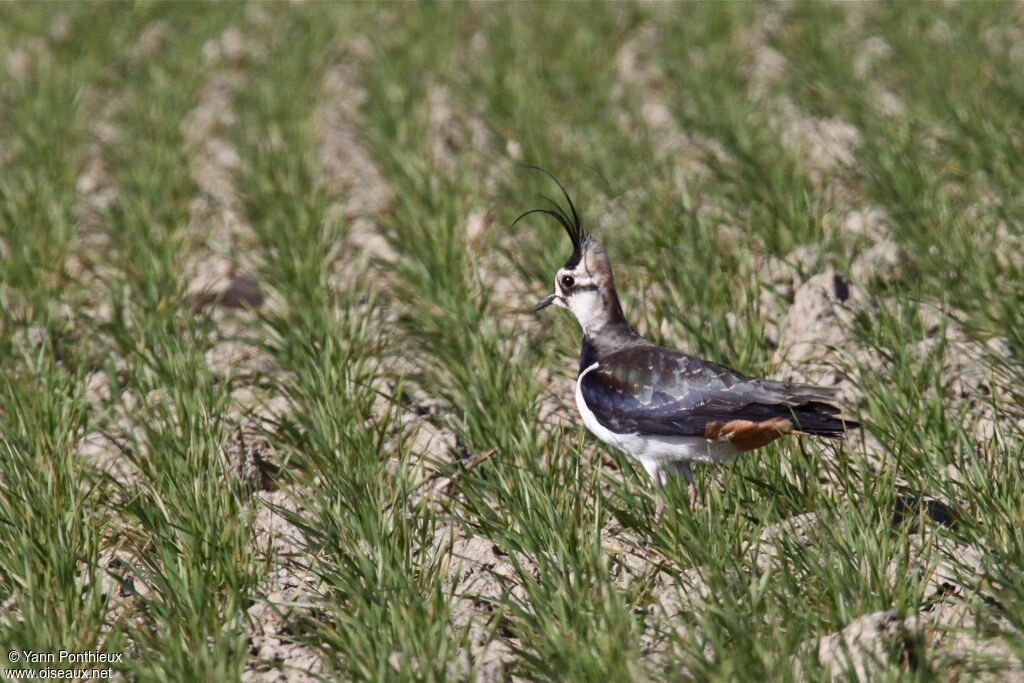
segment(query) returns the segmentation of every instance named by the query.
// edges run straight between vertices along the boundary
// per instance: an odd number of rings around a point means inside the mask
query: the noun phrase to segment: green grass
[[[1024,657],[1022,409],[1024,302],[1019,62],[1024,46],[1021,13],[1010,4],[699,5],[308,5],[9,5],[0,9],[0,549],[0,650],[123,652],[125,676],[141,680],[235,680],[250,672],[308,670],[335,679],[751,680],[828,677],[814,643],[861,616],[890,609],[926,620],[925,639],[881,657],[875,677],[905,680],[1011,674]],[[655,526],[653,491],[633,462],[584,433],[571,402],[579,331],[567,314],[529,314],[569,252],[564,234],[538,217],[509,225],[554,187],[518,162],[539,163],[559,175],[612,259],[627,315],[649,337],[755,374],[781,373],[770,325],[789,308],[760,263],[788,259],[801,281],[832,267],[844,273],[877,238],[836,228],[850,211],[880,211],[901,258],[893,274],[863,282],[834,362],[862,398],[851,408],[886,455],[792,439],[698,476],[703,504],[689,513],[683,487],[669,487],[667,518]],[[198,304],[191,289],[197,262],[230,261],[257,281],[264,301],[251,309]],[[273,482],[257,492],[229,455],[237,438],[262,450]],[[957,523],[946,527],[912,511],[894,523],[896,499],[928,496],[953,504]],[[814,135],[830,125],[856,140],[814,159]],[[260,606],[276,614],[282,660],[261,645]],[[267,515],[286,521],[296,538],[288,551],[265,534]],[[491,210],[495,219],[482,235],[467,235],[469,216]],[[954,587],[937,592],[930,575],[939,565]],[[463,559],[468,547],[490,553],[482,564]],[[1004,341],[1004,352],[978,352],[985,340]],[[957,628],[941,614],[969,615]],[[937,327],[922,311],[941,310]]]

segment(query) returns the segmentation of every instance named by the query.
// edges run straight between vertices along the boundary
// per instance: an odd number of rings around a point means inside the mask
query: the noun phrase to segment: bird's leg
[[[664,497],[662,491],[666,482],[666,473],[663,467],[655,461],[651,460],[643,460],[642,462],[653,484],[656,502],[654,518],[654,524],[659,525],[664,517],[665,507]]]
[[[691,467],[689,463],[684,462],[677,465],[678,472],[685,478],[688,483],[688,492],[690,508],[691,511],[696,510],[697,505],[698,493],[694,480],[694,475]]]
[[[696,509],[698,494],[692,469],[688,462],[676,462],[669,466],[664,466],[650,472],[655,488],[656,503],[654,520],[654,524],[660,524],[664,516],[666,504],[664,495],[662,491],[668,483],[669,473],[665,467],[673,468],[676,474],[681,475],[688,483],[688,492],[691,511]]]
[[[654,516],[654,524],[659,526],[664,516],[665,508],[664,498],[659,487],[659,490],[655,491],[656,504]]]
[[[697,506],[697,488],[693,481],[693,471],[688,463],[674,463],[673,465],[660,467],[651,474],[654,484],[654,524],[660,524],[665,517],[665,495],[663,491],[669,483],[670,472],[668,468],[674,469],[676,474],[682,475],[689,485],[688,491],[690,498],[690,510],[695,510]]]

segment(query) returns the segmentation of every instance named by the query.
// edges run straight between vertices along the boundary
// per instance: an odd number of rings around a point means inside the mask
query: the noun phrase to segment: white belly
[[[595,362],[583,371],[578,378],[575,395],[577,406],[588,429],[601,440],[639,459],[652,478],[663,483],[659,473],[666,465],[678,466],[683,465],[687,467],[692,463],[722,463],[734,461],[739,452],[730,442],[693,436],[647,435],[637,433],[621,434],[613,432],[602,425],[587,407],[583,399],[581,387],[582,379],[599,365]]]

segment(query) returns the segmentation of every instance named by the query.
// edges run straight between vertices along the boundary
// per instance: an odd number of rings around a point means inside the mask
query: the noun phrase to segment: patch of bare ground
[[[765,5],[758,8],[757,15],[753,22],[739,31],[737,41],[747,55],[743,68],[743,73],[747,79],[748,92],[754,100],[763,100],[771,95],[783,81],[789,72],[788,59],[771,45],[785,25],[788,8],[783,5]]]
[[[1013,23],[1006,23],[986,28],[982,34],[982,40],[987,50],[994,56],[1008,60],[1017,67],[1024,66],[1024,28]]]
[[[427,135],[430,153],[435,166],[444,172],[453,173],[459,165],[482,166],[483,157],[493,146],[493,135],[489,126],[470,104],[454,97],[448,87],[442,83],[433,83],[427,87],[426,101],[428,126]]]
[[[834,363],[835,355],[849,349],[852,317],[856,308],[865,305],[863,294],[838,271],[830,270],[813,276],[794,288],[792,303],[780,324],[777,350],[773,359],[776,365],[785,369],[782,378],[787,380],[833,386],[844,380]]]
[[[656,158],[671,169],[673,184],[679,192],[685,192],[691,184],[710,174],[709,162],[728,163],[732,158],[720,143],[695,131],[687,130],[679,124],[675,103],[670,96],[671,81],[665,77],[659,48],[663,41],[662,31],[655,23],[645,23],[636,28],[620,47],[615,56],[615,83],[613,92],[619,104],[615,117],[623,134],[635,139],[639,134],[657,142],[652,148]]]
[[[80,111],[83,122],[87,120],[85,145],[79,156],[80,164],[75,184],[77,197],[72,210],[74,229],[63,264],[63,276],[78,289],[78,294],[84,296],[79,309],[87,317],[99,322],[107,322],[111,314],[109,294],[103,282],[115,279],[111,255],[117,253],[117,245],[111,238],[107,216],[110,209],[118,201],[120,194],[117,182],[110,169],[109,152],[124,142],[121,120],[127,111],[137,103],[137,94],[130,88],[104,88],[90,87],[82,92]]]
[[[844,401],[854,404],[861,399],[856,379],[849,371],[857,366],[862,374],[884,372],[887,366],[885,350],[866,348],[856,337],[855,320],[858,315],[873,316],[895,304],[889,296],[889,286],[903,278],[909,253],[890,237],[888,215],[880,209],[869,207],[826,214],[823,227],[827,240],[843,244],[851,255],[843,265],[814,245],[800,245],[784,258],[756,255],[749,262],[752,274],[762,285],[762,312],[769,324],[765,327],[769,342],[777,347],[772,360],[787,380],[837,386]],[[922,363],[936,353],[942,355],[942,375],[949,400],[984,400],[993,394],[995,375],[992,359],[1006,358],[1011,351],[1005,339],[973,340],[958,322],[963,314],[927,302],[916,305],[925,337],[909,341],[903,348],[920,356]]]
[[[265,60],[273,46],[266,13],[261,7],[253,6],[247,10],[241,26],[231,26],[203,45],[202,56],[208,77],[200,89],[197,104],[185,117],[181,125],[191,175],[198,191],[191,203],[187,238],[189,255],[184,266],[187,294],[196,310],[216,306],[222,329],[229,334],[236,325],[247,326],[247,316],[241,315],[237,320],[225,314],[225,309],[257,308],[265,304],[265,295],[256,279],[256,236],[240,210],[240,192],[236,175],[243,167],[243,160],[231,138],[237,123],[235,100],[238,94],[250,84],[252,66]],[[140,54],[159,53],[167,39],[168,26],[159,21],[146,26],[135,47]]]
[[[891,219],[886,211],[877,207],[852,207],[839,206],[823,215],[822,230],[825,241],[841,245],[848,256],[839,265],[847,270],[849,279],[868,294],[879,294],[902,279],[908,269],[910,254],[892,238],[890,230]],[[791,258],[802,254],[793,253],[786,259],[805,272],[809,269],[813,272],[815,266],[822,264],[823,259],[819,253],[814,259]]]
[[[380,394],[373,413],[382,418],[392,410],[395,392],[399,385],[395,379],[415,369],[415,362],[402,355],[388,356],[386,326],[395,321],[397,313],[391,305],[383,306],[369,297],[370,292],[362,289],[365,282],[388,282],[389,265],[400,257],[381,228],[380,219],[393,202],[393,192],[371,150],[364,118],[369,95],[363,84],[365,65],[372,58],[373,46],[362,36],[337,47],[338,54],[324,74],[313,116],[313,126],[317,152],[312,168],[321,187],[330,199],[328,219],[343,224],[343,234],[329,278],[329,286],[334,291],[361,295],[355,310],[371,319],[371,333],[382,348],[383,365],[373,381]],[[400,417],[415,432],[413,448],[426,457],[444,457],[446,438],[431,420],[424,419],[430,412],[426,397],[410,387],[402,385],[408,409]]]
[[[86,93],[84,108],[88,111],[94,111],[93,122],[89,129],[89,141],[86,146],[81,170],[76,181],[76,191],[79,198],[74,208],[76,223],[75,235],[65,266],[67,273],[76,278],[83,278],[98,264],[107,259],[100,258],[112,247],[104,216],[106,212],[118,198],[118,188],[109,171],[106,149],[121,142],[122,135],[117,119],[136,99],[133,91],[94,91]]]
[[[877,77],[884,74],[893,54],[892,48],[885,39],[879,36],[870,36],[860,42],[853,52],[853,70],[855,76],[869,92],[868,102],[883,116],[896,118],[906,114],[907,106],[903,99],[894,91],[885,87]]]
[[[747,266],[762,285],[761,306],[767,340],[777,348],[772,358],[778,379],[836,387],[846,414],[856,419],[864,388],[876,385],[886,374],[894,371],[896,359],[908,355],[925,367],[938,365],[944,401],[952,413],[967,421],[964,426],[983,448],[1021,430],[1021,417],[997,408],[1006,380],[997,369],[1010,358],[1010,347],[1004,338],[973,339],[957,321],[964,318],[959,312],[928,303],[916,304],[924,336],[907,340],[898,348],[871,348],[860,336],[861,321],[878,318],[897,305],[889,295],[890,285],[901,279],[908,254],[890,238],[888,216],[879,209],[867,208],[826,215],[824,229],[828,239],[846,245],[853,257],[845,265],[850,275],[838,270],[834,259],[814,245],[799,246],[784,258],[754,255]],[[882,467],[889,450],[866,428],[857,431],[848,443],[874,467]]]
[[[916,667],[916,660],[923,645],[923,632],[916,617],[904,617],[894,610],[863,615],[854,620],[841,631],[807,643],[803,647],[805,656],[815,657],[829,678],[848,676],[856,681],[866,681],[880,674],[893,664],[908,671]],[[803,673],[801,661],[794,661],[795,671],[798,677]]]
[[[807,548],[819,543],[822,530],[822,525],[817,514],[812,512],[794,516],[763,528],[760,535],[760,542],[754,551],[754,564],[761,569],[787,561],[794,548]]]
[[[436,545],[439,552],[448,553],[449,559],[444,569],[452,590],[451,618],[453,628],[467,634],[468,646],[454,666],[454,674],[461,677],[471,672],[485,681],[505,680],[514,661],[511,646],[515,644],[515,638],[501,635],[501,628],[499,607],[511,597],[523,600],[523,595],[516,569],[506,553],[491,541],[481,536],[464,536],[457,527],[446,527],[438,532]]]
[[[782,147],[797,159],[814,185],[835,203],[845,199],[850,195],[849,183],[845,182],[862,141],[860,130],[838,117],[825,118],[808,115],[788,96],[781,93],[779,86],[789,74],[786,56],[771,46],[784,26],[789,7],[773,4],[760,7],[757,18],[740,36],[740,43],[748,54],[746,70],[748,96],[757,104],[767,124],[775,133]],[[869,45],[858,56],[858,66],[865,72],[885,57],[878,45]]]
[[[433,165],[440,173],[453,177],[467,169],[480,181],[480,197],[492,198],[500,181],[512,175],[516,144],[513,140],[506,141],[506,154],[500,154],[496,146],[496,136],[482,114],[484,107],[481,103],[456,96],[448,84],[439,81],[428,84],[425,104],[427,111],[427,143]],[[520,332],[521,316],[527,311],[522,302],[531,300],[532,291],[529,284],[523,281],[508,255],[522,249],[518,236],[498,225],[495,209],[484,199],[478,199],[476,204],[468,211],[455,231],[456,239],[463,239],[468,279],[474,283],[477,304],[490,310],[495,324],[509,326],[501,338],[512,342],[507,354],[514,355],[528,342]],[[483,35],[478,35],[467,49],[472,52],[486,52],[489,48]]]
[[[644,598],[639,607],[646,619],[640,641],[641,652],[647,661],[654,662],[668,654],[678,640],[692,638],[695,634],[686,617],[686,613],[700,610],[705,601],[711,597],[700,567],[681,567],[671,563],[649,546],[647,539],[613,527],[604,529],[602,545],[611,562],[615,583],[624,588],[643,586]]]
[[[301,641],[302,623],[313,611],[318,598],[319,580],[311,568],[312,561],[303,532],[289,520],[305,512],[301,502],[312,496],[305,487],[283,484],[277,458],[266,441],[249,438],[241,428],[236,436],[228,440],[222,449],[224,476],[239,483],[252,515],[254,552],[259,565],[267,568],[254,592],[255,602],[247,611],[246,626],[249,636],[249,658],[242,676],[245,681],[319,681],[324,666],[315,650]],[[276,412],[287,410],[286,404],[267,409]]]
[[[328,216],[345,224],[344,233],[330,277],[330,287],[336,291],[358,294],[363,283],[370,281],[387,283],[390,276],[388,265],[400,258],[381,228],[380,219],[393,201],[393,192],[371,150],[365,127],[364,110],[369,97],[362,82],[366,62],[372,57],[372,45],[360,37],[341,46],[336,60],[325,72],[313,118],[318,150],[314,170],[324,191],[331,199]],[[374,415],[381,420],[400,403],[398,433],[411,438],[410,476],[417,487],[416,497],[446,484],[441,481],[428,481],[435,464],[448,461],[456,446],[456,435],[442,426],[436,402],[413,382],[402,379],[417,372],[417,360],[406,353],[390,353],[387,329],[398,318],[400,302],[392,301],[387,306],[365,297],[356,304],[357,311],[371,319],[371,333],[381,348],[382,366],[372,381],[380,393],[375,403]],[[483,214],[472,219],[481,225],[473,240],[487,239],[482,232],[489,218]]]
[[[857,150],[861,143],[861,134],[855,126],[837,117],[823,118],[804,115],[791,100],[779,98],[776,102],[776,111],[772,119],[773,124],[778,130],[782,144],[797,156],[808,171],[812,181],[824,184],[828,177],[851,168],[855,160]]]
[[[265,396],[253,389],[260,378],[280,372],[273,360],[255,344],[237,340],[253,334],[254,309],[267,305],[266,294],[254,275],[259,271],[257,237],[241,211],[237,176],[244,163],[231,137],[237,125],[236,97],[250,82],[252,66],[266,58],[270,48],[263,13],[256,8],[247,12],[244,24],[228,28],[201,48],[208,75],[200,90],[196,106],[187,114],[181,124],[191,175],[198,191],[191,203],[186,239],[188,254],[185,264],[186,292],[194,309],[208,311],[216,323],[216,342],[206,353],[207,366],[220,382],[233,378],[239,386],[234,390],[227,420],[233,425],[241,423],[247,436],[254,438],[259,432],[259,420],[270,417],[283,399]],[[161,48],[166,30],[158,23],[147,26],[140,38],[139,51],[147,53]]]
[[[182,132],[190,162],[190,171],[199,192],[191,203],[188,236],[193,245],[184,267],[188,293],[196,309],[214,305],[230,308],[261,305],[264,297],[251,273],[255,271],[254,264],[246,262],[255,241],[253,231],[239,211],[239,195],[235,175],[243,162],[229,135],[238,122],[234,109],[236,95],[248,82],[248,64],[262,54],[253,41],[237,27],[231,27],[203,46],[203,57],[210,75],[200,90],[197,106],[182,121]]]
[[[3,65],[13,81],[19,85],[26,85],[35,81],[41,72],[49,68],[53,62],[53,56],[49,43],[46,38],[39,36],[30,36],[14,43],[3,55]]]
[[[831,679],[851,674],[855,680],[870,680],[886,667],[897,666],[911,672],[922,665],[925,651],[940,652],[943,660],[954,666],[988,660],[993,667],[1019,673],[1021,665],[1004,640],[976,635],[985,631],[966,599],[977,592],[984,573],[984,553],[976,546],[959,544],[914,523],[910,528],[908,556],[893,559],[888,569],[889,576],[905,578],[908,571],[916,573],[922,584],[920,608],[906,615],[893,610],[863,615],[854,619],[840,631],[807,641],[799,649],[794,661],[794,671],[798,677],[804,673],[801,657],[817,661]],[[786,562],[800,546],[808,548],[824,541],[825,530],[816,513],[805,513],[764,528],[753,561],[762,570],[773,563]],[[903,523],[910,514],[940,525],[956,525],[956,511],[938,500],[900,498],[894,506],[893,525]]]
[[[299,502],[309,495],[300,489],[274,489],[264,486],[251,498],[256,511],[254,532],[259,560],[271,564],[271,569],[257,589],[258,599],[248,610],[251,658],[243,675],[244,681],[317,681],[324,668],[320,659],[312,648],[297,641],[300,621],[308,616],[316,601],[319,583],[314,573],[308,569],[310,562],[302,532],[287,520],[286,514],[300,514],[302,510]]]
[[[972,337],[958,321],[964,319],[963,313],[938,304],[926,303],[919,306],[918,317],[926,333],[926,337],[908,345],[907,350],[923,364],[936,362],[940,368],[941,383],[947,403],[966,419],[974,421],[964,426],[974,433],[980,444],[989,446],[994,438],[998,446],[1005,446],[1002,440],[1008,433],[1019,433],[1024,426],[1024,421],[1016,411],[1003,410],[1004,396],[1012,396],[1008,383],[1013,381],[998,370],[1000,366],[1007,363],[1012,356],[1011,346],[1005,338],[995,337],[980,339]]]
[[[293,681],[318,680],[323,667],[316,651],[296,641],[296,624],[313,610],[315,578],[308,568],[302,535],[287,519],[287,513],[298,513],[302,492],[279,487],[279,458],[262,439],[266,421],[288,414],[289,400],[260,388],[267,378],[283,372],[254,339],[256,309],[277,305],[255,277],[260,272],[258,239],[241,210],[238,175],[245,163],[232,138],[238,122],[236,102],[239,93],[250,84],[252,67],[268,57],[271,49],[267,18],[262,8],[253,7],[239,26],[231,26],[201,48],[208,76],[199,91],[198,102],[182,121],[181,129],[197,194],[192,200],[185,240],[189,250],[185,265],[186,292],[193,308],[211,316],[216,323],[213,341],[205,356],[207,366],[218,382],[230,382],[233,387],[228,411],[223,417],[230,436],[222,447],[224,476],[240,483],[254,518],[253,539],[259,564],[267,569],[255,591],[257,600],[248,611],[246,624],[251,655],[242,679],[249,681]],[[164,24],[156,23],[145,28],[137,49],[144,55],[160,50],[167,37]]]
[[[475,84],[470,83],[463,72],[455,71],[446,80],[434,79],[427,83],[426,109],[427,117],[427,146],[436,170],[442,174],[452,176],[464,169],[470,169],[483,197],[493,197],[500,182],[509,175],[515,161],[523,161],[521,145],[515,139],[505,139],[504,154],[499,153],[499,137],[485,115],[488,105],[485,97],[459,96],[453,95],[453,88],[466,93],[476,93]],[[477,62],[497,59],[486,31],[476,31],[469,41],[456,47],[453,59],[457,62]]]
[[[977,625],[971,610],[961,603],[943,602],[925,613],[905,615],[893,609],[864,615],[852,620],[843,630],[806,642],[800,649],[802,657],[811,657],[823,668],[825,675],[832,679],[841,678],[869,682],[894,666],[909,674],[926,672],[926,653],[931,652],[933,657],[940,657],[948,673],[969,674],[980,680],[1020,680],[1024,670],[1011,645],[1001,638],[985,638],[977,636]],[[803,673],[802,662],[794,660],[794,672],[799,678]]]
[[[849,333],[849,324],[856,312],[863,309],[873,297],[883,294],[903,277],[909,254],[890,238],[888,214],[878,208],[846,209],[837,207],[824,215],[822,227],[825,242],[841,244],[850,256],[839,261],[816,244],[799,245],[783,257],[767,254],[763,245],[725,222],[719,227],[719,243],[726,246],[740,244],[746,257],[741,264],[741,274],[760,283],[759,312],[766,341],[776,349],[775,362],[785,367],[789,350],[786,345],[799,345],[791,364],[824,357],[828,341],[836,342]],[[833,274],[833,287],[825,287],[821,276],[812,284],[811,279],[829,272]],[[815,323],[800,317],[815,308]],[[799,306],[795,306],[799,289],[803,289]],[[841,279],[841,285],[836,289],[835,275]],[[824,375],[821,367],[813,369]]]
[[[112,313],[109,290],[105,283],[117,279],[114,265],[117,246],[111,237],[107,214],[122,194],[110,167],[109,152],[124,141],[121,118],[137,101],[137,94],[129,88],[90,88],[83,91],[79,111],[83,121],[88,120],[85,144],[79,155],[80,164],[75,184],[76,199],[72,209],[74,228],[62,267],[64,276],[81,298],[75,314],[98,323],[109,322]],[[138,470],[124,455],[124,438],[133,428],[126,415],[127,407],[133,404],[134,396],[113,396],[111,379],[104,370],[94,370],[87,379],[85,398],[94,414],[107,416],[103,421],[93,421],[95,429],[82,437],[76,445],[76,455],[102,475],[122,487],[138,480]],[[62,27],[58,16],[50,31],[69,37],[72,25]],[[122,371],[127,366],[123,359],[117,358],[112,361],[116,372]]]
[[[452,227],[453,239],[461,241],[464,273],[477,306],[489,312],[488,325],[499,327],[500,353],[513,361],[530,347],[532,332],[524,333],[524,318],[530,311],[524,303],[533,300],[535,293],[519,274],[519,270],[508,255],[521,251],[520,237],[499,227],[491,200],[500,182],[512,173],[513,157],[522,155],[513,139],[506,142],[506,155],[499,152],[491,126],[483,117],[484,104],[459,94],[457,84],[438,77],[427,82],[423,105],[427,121],[424,144],[432,169],[441,177],[452,180],[467,172],[479,180],[478,197]],[[410,350],[418,345],[397,342],[396,349],[402,346],[402,352],[386,356],[384,377],[403,380],[403,398],[407,409],[401,416],[403,430],[414,433],[410,476],[424,483],[423,491],[432,497],[453,492],[453,479],[437,476],[437,470],[457,465],[458,471],[476,466],[493,453],[474,453],[466,449],[457,433],[459,420],[428,383],[445,380],[435,376],[422,383],[422,368],[438,366]],[[392,297],[380,324],[397,319],[419,303]],[[481,34],[463,49],[473,53],[487,52],[486,37]],[[390,276],[386,269],[373,271],[385,285]],[[388,261],[400,257],[391,252]],[[353,138],[353,131],[341,137]]]
[[[993,226],[989,229],[972,231],[972,241],[978,252],[988,254],[1003,273],[1019,274],[1024,271],[1024,235],[1009,224],[1005,218],[1006,212],[1019,210],[1024,201],[1023,197],[1007,198],[986,192],[963,210],[963,217],[967,224]],[[1016,286],[1016,282],[1011,281],[1006,283],[1008,287]]]
[[[345,223],[345,237],[339,253],[334,278],[339,289],[351,289],[372,261],[391,262],[397,257],[389,242],[379,230],[378,219],[392,201],[392,192],[370,150],[363,123],[363,110],[369,97],[362,83],[364,64],[371,58],[372,48],[364,39],[356,39],[342,46],[338,59],[325,71],[318,103],[313,113],[314,131],[317,143],[316,171],[321,185],[332,201],[329,211],[330,218]]]

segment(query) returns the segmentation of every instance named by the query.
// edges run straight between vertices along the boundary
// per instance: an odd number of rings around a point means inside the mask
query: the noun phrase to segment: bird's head
[[[539,208],[528,211],[520,216],[517,221],[529,215],[537,213],[548,215],[561,224],[570,239],[573,249],[572,255],[556,273],[553,292],[540,301],[533,310],[538,311],[553,305],[569,309],[575,316],[586,334],[594,334],[610,323],[624,322],[622,311],[616,294],[611,264],[604,249],[595,238],[584,230],[578,213],[568,193],[559,181],[547,171],[538,167],[531,167],[546,173],[559,187],[568,205],[568,212],[552,200],[545,198],[552,208]]]

